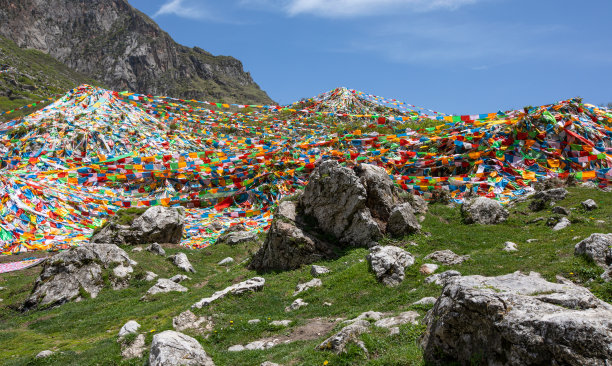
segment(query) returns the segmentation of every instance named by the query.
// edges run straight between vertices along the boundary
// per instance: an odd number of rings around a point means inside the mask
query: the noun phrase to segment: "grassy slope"
[[[54,95],[64,93],[73,88],[84,83],[101,86],[100,83],[71,69],[48,55],[36,50],[22,49],[12,41],[0,35],[0,65],[5,65],[16,68],[16,72],[0,73],[0,112],[6,111],[48,98]],[[21,113],[15,113],[7,115],[0,115],[0,121],[16,118],[43,106],[43,104],[25,110]],[[11,97],[6,96],[7,90],[13,90]],[[28,86],[36,86],[36,90],[28,90]]]
[[[525,223],[539,216],[548,217],[554,215],[548,211],[529,213],[524,203],[512,208],[510,219],[504,224],[493,226],[465,225],[461,223],[459,210],[438,204],[431,205],[422,228],[432,235],[418,235],[399,241],[386,240],[386,244],[403,246],[417,257],[415,265],[407,269],[405,281],[397,288],[389,289],[376,282],[364,259],[367,253],[365,249],[349,249],[340,259],[319,263],[329,267],[333,272],[322,277],[323,287],[299,295],[311,305],[291,313],[285,313],[284,308],[294,300],[292,293],[296,284],[311,279],[308,266],[295,271],[263,274],[267,282],[262,292],[219,300],[210,307],[193,312],[202,315],[213,315],[216,324],[214,333],[207,339],[189,332],[184,332],[196,337],[218,365],[258,365],[266,359],[286,365],[323,365],[326,360],[331,365],[406,365],[423,363],[417,340],[424,326],[404,325],[399,335],[388,336],[386,330],[378,329],[361,337],[370,351],[368,358],[355,346],[349,346],[346,354],[340,356],[312,349],[328,335],[315,340],[280,345],[266,351],[226,352],[228,346],[246,343],[267,336],[285,334],[288,330],[269,326],[269,320],[292,319],[294,327],[316,317],[353,317],[366,310],[398,312],[412,309],[424,314],[429,307],[409,305],[425,296],[439,296],[441,287],[423,284],[424,276],[418,272],[424,256],[436,250],[450,249],[459,254],[470,254],[471,260],[455,266],[441,266],[440,270],[457,269],[463,274],[499,275],[517,271],[538,271],[551,281],[558,273],[580,283],[595,278],[589,285],[595,294],[612,303],[612,285],[606,285],[597,279],[602,270],[582,258],[574,258],[573,253],[574,244],[594,232],[612,232],[612,194],[585,188],[571,188],[568,196],[560,205],[574,209],[570,218],[575,224],[559,232],[554,232],[542,223],[530,224]],[[45,364],[86,365],[142,365],[144,360],[121,361],[116,337],[118,330],[127,320],[136,319],[142,326],[141,331],[147,332],[147,345],[155,333],[172,328],[172,317],[187,309],[198,300],[233,283],[257,275],[240,264],[233,265],[229,271],[215,264],[226,256],[233,256],[238,264],[257,248],[256,242],[234,247],[222,245],[186,253],[197,271],[192,280],[182,283],[190,289],[188,293],[162,295],[149,303],[138,300],[152,284],[134,281],[130,288],[119,291],[104,290],[97,298],[64,305],[55,309],[21,314],[12,309],[28,295],[40,268],[0,275],[0,285],[8,288],[0,292],[0,345],[0,359],[6,365]],[[140,265],[136,271],[152,270],[164,278],[179,273],[169,262],[148,252],[130,254]],[[600,205],[600,209],[584,213],[579,203],[587,198],[592,198]],[[33,356],[43,349],[55,349],[63,352],[44,360],[34,360]],[[503,243],[509,240],[518,244],[519,252],[507,253],[502,251]],[[249,325],[247,319],[262,318],[261,324]],[[605,224],[597,224],[594,220],[606,220]],[[529,245],[526,239],[539,239]],[[175,253],[177,249],[168,249],[168,255]],[[328,301],[334,305],[330,307],[322,305]],[[409,245],[409,241],[417,242],[418,246]]]

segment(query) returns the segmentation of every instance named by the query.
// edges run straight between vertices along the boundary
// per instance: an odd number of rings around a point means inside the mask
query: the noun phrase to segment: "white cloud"
[[[152,16],[155,18],[164,15],[174,15],[185,18],[196,19],[208,18],[208,15],[201,8],[197,8],[192,6],[186,5],[183,0],[170,0],[160,7],[160,9]]]
[[[477,2],[479,0],[289,0],[286,5],[286,10],[290,15],[307,14],[311,14],[324,17],[347,17],[364,16],[389,12],[397,10],[407,10],[419,12],[423,12],[441,9],[454,10],[461,6]]]

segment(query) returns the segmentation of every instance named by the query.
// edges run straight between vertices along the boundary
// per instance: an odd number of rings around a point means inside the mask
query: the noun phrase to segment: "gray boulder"
[[[443,285],[447,282],[446,281],[453,277],[460,276],[461,276],[461,273],[457,271],[453,270],[449,270],[444,272],[427,277],[424,281],[426,284],[433,283],[437,285]]]
[[[474,223],[485,224],[497,224],[506,221],[510,213],[498,202],[489,198],[483,197],[478,197],[467,201],[461,206],[461,211],[465,223],[470,224]]]
[[[210,305],[212,302],[224,297],[229,294],[238,295],[249,292],[253,292],[262,290],[265,283],[265,279],[261,277],[254,277],[250,279],[228,287],[222,290],[215,292],[212,296],[202,299],[191,307],[200,308]]]
[[[145,249],[148,251],[161,256],[165,256],[166,255],[165,251],[161,245],[157,243],[154,243],[150,245]]]
[[[40,352],[34,357],[38,359],[45,358],[52,356],[55,353],[49,350],[45,350]]]
[[[223,266],[228,265],[234,262],[234,259],[231,257],[226,257],[217,263],[218,265],[222,265]]]
[[[416,319],[420,316],[416,311],[408,311],[399,314],[399,315],[393,317],[385,318],[379,320],[374,323],[375,326],[385,328],[390,328],[409,323],[417,324],[418,323]]]
[[[144,334],[139,334],[131,343],[127,344],[123,338],[121,341],[121,354],[124,359],[130,359],[137,358],[141,358],[146,348],[145,345],[145,338]]]
[[[469,259],[470,259],[470,255],[465,255],[461,256],[456,254],[450,250],[442,250],[431,253],[424,258],[426,260],[434,260],[443,264],[448,265],[455,265],[460,264]]]
[[[384,168],[369,164],[360,164],[354,168],[354,171],[359,178],[366,191],[366,205],[369,209],[372,216],[384,222],[388,220],[392,210],[396,206],[401,203],[398,190]]]
[[[375,246],[370,249],[370,252],[367,257],[370,267],[378,279],[380,281],[387,286],[391,287],[399,285],[404,279],[404,270],[405,268],[414,264],[414,258],[411,254],[400,248],[393,246]]]
[[[290,312],[296,310],[297,310],[300,308],[308,305],[309,304],[302,299],[300,297],[292,302],[292,304],[285,308],[285,309],[286,312]]]
[[[158,279],[157,283],[149,289],[146,293],[140,300],[147,300],[150,296],[162,293],[175,292],[187,292],[188,290],[187,288],[169,279],[165,279],[161,278],[163,279]]]
[[[204,350],[197,340],[184,334],[172,330],[168,330],[154,335],[151,347],[149,361],[149,366],[176,366],[180,365],[207,366],[214,366],[214,363]]]
[[[95,298],[104,287],[103,272],[109,272],[113,287],[120,287],[113,284],[125,281],[126,278],[116,278],[111,268],[121,266],[125,268],[128,276],[132,265],[137,264],[130,259],[126,252],[113,244],[87,244],[79,247],[75,247],[51,257],[45,261],[42,271],[35,283],[31,294],[22,306],[22,310],[34,309],[41,306],[58,306],[69,301],[82,299],[83,293]]]
[[[336,160],[329,160],[321,163],[312,173],[299,202],[304,214],[313,217],[322,231],[334,237],[344,244],[363,247],[368,247],[371,243],[381,237],[382,233],[366,206],[368,192],[360,179],[353,170],[340,166]],[[364,181],[371,179],[374,169],[368,169],[363,172]]]
[[[409,203],[404,203],[394,207],[390,212],[386,229],[392,236],[402,236],[418,232],[422,228],[413,212],[413,209]]]
[[[123,225],[111,219],[108,225],[90,239],[90,243],[106,243],[136,245],[156,242],[161,243],[170,243],[177,244],[181,241],[185,224],[184,219],[185,209],[182,207],[174,208],[159,206],[155,206],[146,210],[143,214],[138,217],[129,225]]]
[[[414,195],[410,201],[409,203],[413,209],[415,214],[424,214],[426,213],[428,209],[428,205],[427,201],[424,200],[422,196],[418,195]]]
[[[563,229],[571,225],[571,221],[565,217],[563,217],[553,226],[552,230],[554,231],[558,231]]]
[[[589,237],[581,241],[575,245],[575,255],[583,255],[594,261],[599,266],[607,270],[612,266],[612,233],[604,234],[600,233],[590,234]],[[609,279],[609,275],[607,271],[602,277],[607,280]]]
[[[421,340],[426,362],[436,365],[444,365],[449,363],[468,364],[474,360],[474,355],[478,355],[480,365],[608,365],[612,355],[612,306],[596,298],[586,289],[568,282],[561,284],[548,282],[535,272],[525,276],[519,272],[496,277],[470,276],[452,278],[447,281],[440,297],[424,319],[427,329]]]
[[[168,259],[180,269],[187,272],[195,273],[195,270],[188,259],[185,253],[180,252],[176,254],[168,258]]]
[[[313,277],[317,277],[330,272],[330,271],[327,267],[315,265],[312,265],[311,270],[310,272]]]
[[[124,337],[129,334],[136,333],[138,332],[138,330],[141,326],[140,324],[133,320],[129,320],[126,324],[123,325],[118,334],[119,338]]]
[[[546,202],[554,202],[562,200],[566,198],[568,191],[564,188],[555,188],[536,192],[533,196],[534,199],[538,199],[542,200]]]
[[[597,203],[592,199],[587,199],[581,203],[582,207],[587,211],[589,211],[597,209],[598,207]]]
[[[219,237],[216,242],[216,244],[222,244],[235,245],[240,244],[245,242],[254,241],[258,239],[257,233],[253,231],[249,231],[242,225],[234,225],[225,230]]]
[[[570,214],[570,211],[564,207],[560,206],[556,206],[552,208],[552,211],[553,213],[562,215],[567,216]]]
[[[293,292],[293,296],[296,296],[301,293],[309,289],[322,286],[322,281],[319,279],[315,278],[310,281],[303,283],[297,285],[294,294]]]
[[[339,332],[328,338],[315,348],[319,350],[328,350],[339,354],[344,351],[347,344],[351,341],[358,341],[359,335],[368,331],[371,323],[366,320],[358,320],[341,329]]]
[[[205,317],[199,317],[189,310],[186,310],[177,316],[173,318],[173,328],[177,331],[182,331],[188,329],[193,329],[197,330],[201,332],[206,331],[210,331],[213,329],[214,325],[211,318]]]

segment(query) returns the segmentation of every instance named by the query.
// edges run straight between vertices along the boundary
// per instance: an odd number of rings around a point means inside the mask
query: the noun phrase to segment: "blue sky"
[[[612,0],[567,1],[563,0],[128,0],[132,5],[150,16],[178,42],[188,46],[197,46],[217,55],[231,55],[241,60],[256,82],[277,102],[285,104],[338,87],[343,86],[451,114],[476,114],[550,103],[579,95],[593,104],[612,102]]]

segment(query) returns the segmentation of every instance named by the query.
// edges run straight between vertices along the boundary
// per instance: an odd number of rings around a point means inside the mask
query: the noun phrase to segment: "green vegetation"
[[[331,268],[331,273],[322,276],[323,286],[300,294],[309,305],[288,314],[283,310],[295,299],[292,294],[297,283],[311,280],[310,265],[294,271],[260,274],[267,280],[263,291],[242,296],[226,297],[201,310],[191,309],[192,304],[227,286],[257,275],[242,264],[258,247],[259,243],[251,242],[233,247],[222,245],[191,251],[174,247],[166,249],[168,256],[180,251],[186,252],[197,272],[189,275],[192,279],[182,283],[190,292],[161,295],[148,302],[138,301],[153,283],[144,281],[144,271],[152,271],[165,279],[180,272],[169,261],[146,251],[133,253],[125,247],[132,259],[138,262],[130,287],[121,291],[103,290],[96,298],[63,305],[58,308],[20,314],[15,308],[28,296],[41,267],[0,275],[0,286],[7,287],[0,294],[4,301],[0,303],[0,357],[5,365],[143,365],[143,360],[122,361],[117,336],[120,327],[131,318],[139,322],[149,345],[154,334],[172,328],[172,317],[188,309],[201,316],[213,316],[215,329],[208,338],[189,331],[184,332],[195,337],[218,365],[257,365],[266,360],[288,365],[348,365],[423,365],[422,354],[417,342],[424,329],[423,325],[403,325],[397,335],[389,336],[387,330],[374,328],[360,337],[370,351],[368,356],[358,346],[349,345],[345,354],[339,355],[314,349],[329,333],[316,339],[280,345],[264,351],[227,352],[228,347],[270,336],[281,336],[288,333],[288,329],[270,326],[269,321],[287,319],[294,321],[289,329],[308,323],[309,318],[325,317],[331,320],[339,317],[350,318],[369,310],[396,313],[412,309],[424,315],[431,306],[410,304],[426,296],[439,296],[441,288],[433,284],[424,284],[425,276],[418,272],[425,256],[436,250],[449,249],[460,255],[470,254],[471,259],[459,265],[441,266],[438,272],[455,269],[465,275],[476,274],[491,276],[520,271],[536,271],[552,282],[560,275],[586,286],[605,301],[612,302],[612,285],[599,280],[602,269],[573,253],[575,244],[595,232],[612,232],[612,197],[608,192],[573,186],[567,198],[557,204],[571,209],[574,223],[564,230],[553,232],[544,222],[553,215],[550,209],[531,213],[526,202],[510,207],[511,217],[504,224],[488,226],[462,224],[458,205],[431,204],[422,224],[424,233],[399,240],[384,239],[383,243],[403,247],[416,256],[415,264],[407,269],[405,281],[397,288],[387,288],[376,281],[365,260],[367,249],[347,249],[338,259],[316,263]],[[595,199],[600,208],[590,212],[584,211],[579,203],[588,198]],[[62,351],[47,359],[35,360],[34,355],[45,349]],[[518,251],[509,253],[502,251],[504,241],[517,242]],[[228,269],[215,264],[228,255],[236,261]],[[262,319],[259,324],[248,324],[248,319]],[[134,215],[131,208],[120,215]],[[540,216],[545,220],[528,224]],[[339,330],[342,325],[336,324],[333,331]],[[538,240],[527,244],[527,238]]]

